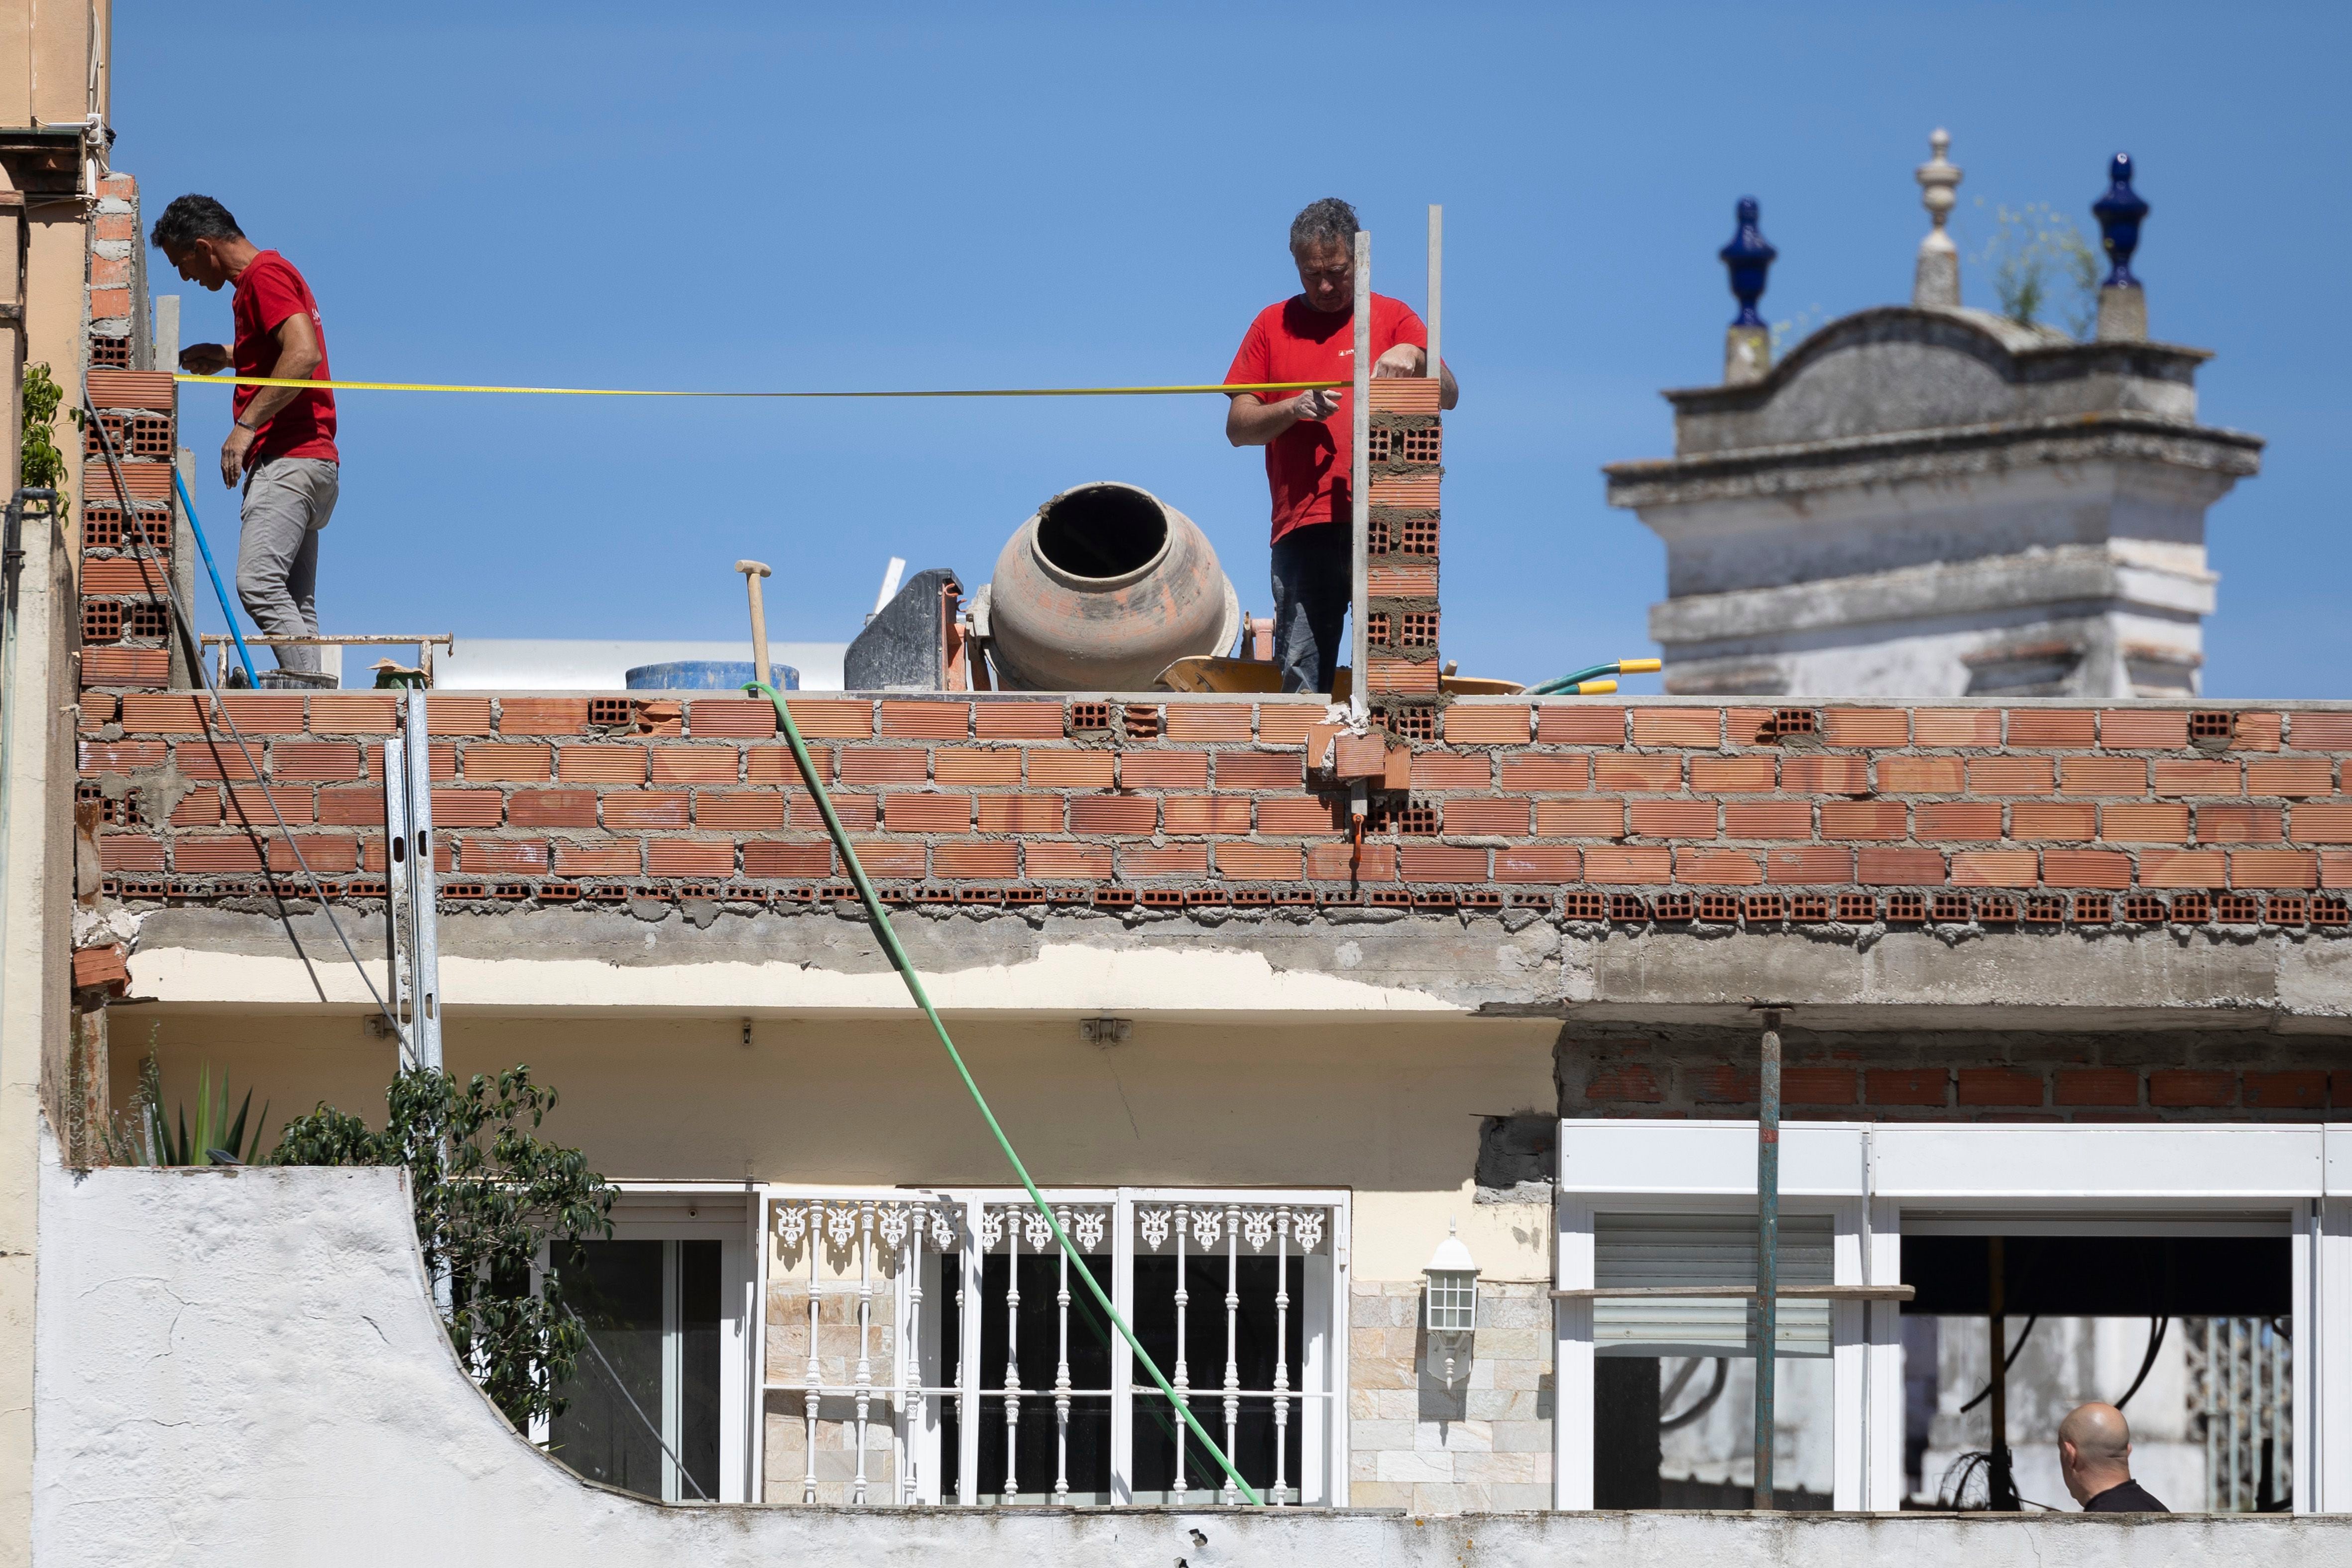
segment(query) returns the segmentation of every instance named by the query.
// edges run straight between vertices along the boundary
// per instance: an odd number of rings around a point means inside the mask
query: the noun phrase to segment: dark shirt
[[[2083,1505],[2084,1512],[2118,1513],[2154,1512],[2161,1513],[2170,1511],[2136,1481],[2127,1480],[2095,1495]]]

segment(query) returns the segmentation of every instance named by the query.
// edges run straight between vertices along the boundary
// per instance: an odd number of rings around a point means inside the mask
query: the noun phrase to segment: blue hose
[[[236,612],[231,606],[189,494],[175,464],[173,477],[174,488],[188,517],[192,531],[199,548],[250,685],[257,687],[257,679],[249,653],[237,628]]]

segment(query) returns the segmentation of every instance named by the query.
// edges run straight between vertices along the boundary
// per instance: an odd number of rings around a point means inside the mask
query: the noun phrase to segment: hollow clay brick
[[[701,698],[686,703],[686,733],[698,738],[740,738],[765,739],[777,734],[776,714],[772,703],[764,698]]]
[[[1368,841],[1360,846],[1360,854],[1356,853],[1357,847],[1343,843],[1310,845],[1307,852],[1307,877],[1313,882],[1339,882],[1387,883],[1398,880],[1394,845]]]
[[[1529,708],[1521,706],[1463,703],[1448,707],[1444,716],[1444,734],[1449,745],[1507,745],[1527,743],[1531,736]]]
[[[949,878],[1013,879],[1019,876],[1019,846],[1013,841],[940,844],[933,849],[932,866],[934,875]]]
[[[1112,852],[1108,846],[1071,841],[1026,840],[1023,844],[1025,875],[1038,880],[1107,880],[1113,874]]]
[[[803,877],[821,878],[833,874],[833,852],[830,844],[820,841],[803,843],[756,841],[744,844],[742,852],[742,873],[748,879],[767,880]]]
[[[2276,713],[2241,712],[2235,715],[2231,747],[2242,751],[2275,751],[2280,749],[2284,730],[2283,715]]]
[[[1827,840],[1848,841],[1871,840],[1901,840],[1906,833],[1906,809],[1899,802],[1872,800],[1868,801],[1830,801],[1822,803],[1820,813],[1822,837]]]
[[[1962,1068],[1958,1071],[1958,1103],[1962,1106],[1990,1106],[2007,1107],[2039,1106],[2044,1103],[2046,1087],[2041,1073],[2009,1068]]]
[[[1763,882],[1763,872],[1756,855],[1748,851],[1682,848],[1675,850],[1675,880],[1685,884],[1727,885],[1758,885]]]
[[[639,841],[632,839],[617,842],[607,841],[590,845],[561,840],[553,845],[553,871],[557,875],[567,877],[635,875],[641,871],[642,857]]]
[[[2151,849],[2141,852],[2139,858],[2140,883],[2150,888],[2218,888],[2225,885],[2224,855],[2219,851],[2179,851]]]
[[[261,754],[260,747],[250,747],[254,760],[249,760],[246,751],[226,741],[184,740],[173,747],[173,763],[183,776],[191,779],[248,779],[257,778],[256,764]]]
[[[299,873],[305,867],[311,875],[345,874],[360,869],[360,843],[355,838],[312,834],[304,834],[292,837],[273,837],[268,843],[268,869],[273,872]]]
[[[304,700],[299,695],[248,694],[224,694],[219,699],[220,706],[237,731],[248,737],[262,735],[292,735],[305,732]]]
[[[1783,758],[1781,766],[1782,789],[1791,792],[1858,795],[1869,793],[1868,760],[1862,757],[1791,755]]]
[[[1505,883],[1571,883],[1580,879],[1582,873],[1582,852],[1575,848],[1553,846],[1511,846],[1496,851],[1494,880]]]
[[[2189,744],[2188,728],[2189,715],[2186,711],[2156,709],[2102,710],[2098,717],[2099,746],[2109,750],[2183,748]]]
[[[1042,794],[983,795],[977,797],[979,831],[985,833],[1059,832],[1064,825],[1064,799],[1058,795]]]
[[[1850,883],[1853,878],[1853,852],[1847,848],[1815,847],[1769,850],[1766,852],[1767,880],[1775,884],[1812,884]]]
[[[1320,705],[1267,703],[1260,705],[1258,711],[1258,735],[1262,743],[1271,745],[1296,745],[1304,743],[1309,728],[1325,721],[1326,708]]]
[[[982,738],[1022,739],[1061,739],[1065,729],[1065,706],[1059,699],[1015,699],[992,702],[981,702],[974,705],[974,734]]]
[[[2189,833],[2189,810],[2185,805],[2109,803],[2099,808],[2101,837],[2110,841],[2131,842],[2182,843]]]
[[[2275,806],[2250,806],[2205,803],[2196,807],[2194,836],[2198,842],[2275,842],[2284,838],[2284,809]]]
[[[1525,800],[1457,797],[1444,800],[1443,817],[1444,831],[1450,835],[1524,835],[1530,830],[1530,803]]]
[[[1067,804],[1068,831],[1072,832],[1128,835],[1149,834],[1154,831],[1159,814],[1156,798],[1127,796],[1071,797]]]
[[[1602,885],[1664,883],[1672,881],[1672,852],[1665,847],[1627,846],[1592,847],[1584,850],[1585,881]]]
[[[570,745],[556,748],[557,778],[562,782],[643,784],[648,777],[648,748],[644,746]]]
[[[586,728],[588,707],[587,698],[551,698],[505,697],[499,704],[498,728],[505,736],[573,734]]]
[[[2244,1071],[2242,1081],[2242,1103],[2249,1108],[2302,1110],[2326,1109],[2329,1104],[2328,1074],[2319,1071],[2305,1070],[2279,1071]]]
[[[1949,1090],[1948,1070],[1941,1068],[1919,1068],[1916,1069],[1868,1069],[1866,1075],[1866,1100],[1873,1105],[1942,1106],[1948,1103]]]
[[[2042,882],[2053,887],[2122,890],[2132,886],[2132,864],[2129,855],[2110,851],[2053,849],[2042,851]]]
[[[2255,759],[2248,764],[2246,791],[2249,795],[2298,798],[2332,794],[2331,763],[2324,758]]]
[[[1709,840],[1717,837],[1718,804],[1713,800],[1635,800],[1628,804],[1630,831],[1635,836]]]
[[[2231,886],[2238,888],[2315,889],[2317,885],[2317,856],[2306,852],[2278,850],[2237,850],[2228,852]]]
[[[1996,747],[2001,743],[2001,715],[1998,708],[1918,708],[1911,714],[1914,744],[1922,747]]]
[[[1909,743],[1909,714],[1902,707],[1826,707],[1820,712],[1821,735],[1825,744],[1835,747],[1900,748]]]
[[[937,739],[964,739],[970,736],[971,708],[970,703],[887,699],[880,702],[880,735]]]
[[[2095,721],[2094,714],[2088,710],[2013,709],[2008,711],[2007,741],[2011,747],[2090,747],[2095,743]]]
[[[191,790],[172,811],[169,821],[173,827],[216,827],[222,820],[224,808],[220,790],[215,787]]]
[[[1693,790],[1712,793],[1768,792],[1775,787],[1776,763],[1770,756],[1694,757],[1690,759],[1690,780]],[[1507,762],[1506,785],[1509,785]]]
[[[1247,705],[1169,703],[1164,711],[1165,734],[1171,740],[1196,742],[1246,742],[1251,738],[1254,710]]]
[[[845,747],[841,757],[841,781],[845,784],[922,784],[929,779],[930,753],[921,747]]]
[[[745,748],[745,777],[748,783],[774,785],[803,782],[789,746],[756,746]],[[835,779],[835,749],[823,747],[805,747],[819,779],[829,783]]]
[[[735,846],[731,841],[656,839],[645,841],[646,870],[649,875],[669,877],[728,877],[735,870]]]
[[[1923,841],[1995,841],[2002,837],[2002,808],[1995,802],[1922,802],[1913,810],[1916,836]],[[2088,838],[2093,813],[2086,813],[2083,837]]]
[[[361,776],[362,752],[357,743],[342,741],[278,741],[271,743],[268,769],[275,778],[338,782],[356,779]],[[184,743],[183,752],[193,748]]]
[[[1722,744],[1724,718],[1721,709],[1696,707],[1641,707],[1632,711],[1632,744],[1642,747],[1690,747],[1712,749]]]
[[[2233,760],[2178,759],[2159,758],[2154,760],[2154,792],[2166,796],[2201,795],[2236,796],[2242,792],[2241,765]]]
[[[2352,801],[2298,802],[2291,809],[2287,836],[2296,841],[2314,843],[2352,843]]]
[[[2317,751],[2352,751],[2352,712],[2304,712],[2289,716],[2285,741],[2295,749]]]
[[[1864,885],[1931,886],[1943,884],[1947,875],[1943,853],[1932,848],[1864,848],[1857,852],[1857,880]]]
[[[1199,877],[1207,874],[1209,851],[1205,845],[1121,845],[1116,852],[1120,878],[1151,878],[1173,876]]]
[[[694,804],[695,825],[708,831],[765,831],[781,830],[784,824],[784,801],[781,793],[770,791],[720,792],[697,790]],[[616,795],[606,797],[607,825],[685,826],[684,822],[646,821],[641,823],[624,823],[613,821],[613,803],[624,798]],[[682,817],[683,797],[667,797],[679,801]]]
[[[871,795],[849,794],[831,794],[830,799],[836,815],[845,829],[856,831],[872,831],[877,822],[878,798]],[[788,825],[793,828],[814,831],[824,831],[824,822],[813,797],[802,790],[790,790],[786,794]]]
[[[2126,1069],[2063,1069],[2056,1072],[2053,1102],[2059,1106],[2137,1107],[2140,1101],[2141,1080],[2138,1071]]]
[[[1967,788],[1969,793],[1983,795],[2016,795],[2046,794],[2054,788],[2055,771],[2051,758],[2004,757],[1971,759],[1967,766]]]
[[[969,829],[972,819],[972,798],[956,794],[891,793],[883,797],[883,825],[887,831],[908,832],[963,832]]]
[[[1224,750],[1214,753],[1214,786],[1220,790],[1297,789],[1303,784],[1303,757],[1276,752]]]
[[[1638,1062],[1596,1066],[1587,1078],[1585,1094],[1587,1101],[1596,1103],[1616,1102],[1655,1103],[1664,1098],[1654,1070]]]
[[[222,818],[229,826],[271,829],[281,825],[291,828],[310,825],[315,819],[314,791],[309,787],[273,787],[258,784],[238,784],[227,786],[227,799],[223,804]]]
[[[594,791],[587,789],[519,789],[512,792],[509,803],[509,820],[517,827],[594,827],[598,825],[597,798]]]
[[[1251,830],[1251,802],[1242,797],[1200,796],[1170,796],[1163,800],[1165,830],[1170,834],[1194,835],[1211,834],[1247,834]]]
[[[1624,745],[1627,734],[1627,709],[1616,706],[1591,706],[1581,704],[1546,704],[1537,706],[1537,739],[1546,744]]]
[[[111,742],[85,741],[79,744],[79,768],[82,774],[123,773],[163,767],[168,757],[168,744],[162,741],[125,741]]]
[[[740,752],[733,747],[670,744],[651,747],[651,776],[654,782],[691,783],[733,783],[738,781]]]
[[[1877,785],[1881,791],[1892,794],[1957,794],[1964,790],[1964,761],[1958,757],[1882,757],[1876,762]]]
[[[1065,789],[1109,789],[1114,778],[1114,756],[1110,751],[1042,747],[1030,749],[1027,754],[1028,782],[1034,787]]]
[[[990,749],[942,747],[934,753],[932,766],[935,778],[941,785],[975,786],[1019,786],[1023,756],[1014,748]]]
[[[320,693],[310,697],[310,722],[312,731],[324,734],[394,734],[400,727],[396,698],[391,695]]]
[[[1414,755],[1411,777],[1412,789],[1434,790],[1469,789],[1485,790],[1492,788],[1494,762],[1485,754],[1452,755],[1436,751],[1424,751]]]
[[[925,874],[927,860],[926,847],[919,841],[883,841],[852,840],[852,845],[870,878],[919,878]]]
[[[1489,880],[1489,852],[1485,848],[1408,841],[1397,845],[1397,856],[1403,879],[1411,882],[1483,883]]]
[[[201,735],[207,730],[206,709],[200,697],[177,695],[131,693],[121,698],[122,727],[127,733],[188,734]]]
[[[2148,1104],[2167,1108],[2225,1108],[2236,1103],[2236,1075],[2225,1071],[2181,1069],[2158,1069],[2148,1074]]]
[[[2149,762],[2138,758],[2066,757],[2060,758],[2059,787],[2061,794],[2132,796],[2146,794],[2149,787]]]
[[[446,789],[436,788],[431,792],[432,824],[436,831],[461,828],[494,828],[501,824],[508,797],[499,789]],[[384,826],[383,793],[380,789],[359,791],[372,800],[375,808],[372,817],[346,821],[364,821],[368,826]],[[331,790],[320,791],[321,822],[334,821],[323,810],[328,797],[345,792]],[[587,825],[593,825],[593,813]]]
[[[544,782],[552,776],[553,749],[543,745],[478,742],[466,747],[461,767],[468,781]]]
[[[549,845],[541,840],[481,839],[468,837],[458,841],[458,863],[467,874],[532,874],[545,872],[549,864]]]
[[[429,735],[487,736],[492,728],[491,702],[490,698],[436,694],[426,696],[426,727]]]
[[[261,844],[251,836],[239,835],[227,837],[207,837],[182,836],[173,842],[173,868],[184,873],[250,873],[267,869],[267,854]]]
[[[1598,789],[1664,792],[1677,790],[1682,787],[1682,758],[1677,756],[1633,756],[1601,752],[1593,757],[1594,786]]]
[[[1535,831],[1540,837],[1618,838],[1625,835],[1625,803],[1615,799],[1570,801],[1541,800],[1536,803]]]
[[[1522,753],[1505,755],[1501,759],[1501,783],[1504,789],[1532,791],[1580,791],[1591,787],[1591,762],[1587,757],[1575,754]]]
[[[1297,846],[1220,842],[1211,848],[1217,873],[1226,878],[1247,881],[1297,881],[1302,876],[1303,854]]]
[[[1261,832],[1317,834],[1336,831],[1332,801],[1323,797],[1300,795],[1260,799],[1255,803],[1258,829]]]
[[[321,824],[382,827],[385,824],[385,796],[381,787],[321,788],[317,800],[317,818]],[[436,827],[443,825],[442,790],[434,791],[434,813]],[[503,793],[491,790],[478,792],[489,799],[496,812],[503,812]],[[452,826],[495,825],[498,819],[494,814],[488,823],[454,822]]]
[[[107,832],[98,839],[100,868],[106,871],[138,873],[160,873],[165,869],[165,851],[163,841],[160,837]]]
[[[787,697],[787,706],[803,738],[864,739],[874,735],[872,703],[855,699],[824,699]]]
[[[689,798],[685,791],[612,791],[602,796],[603,824],[610,831],[683,829],[689,823]],[[751,822],[704,822],[708,827],[781,827],[782,816],[782,799],[772,794],[711,798],[766,803],[765,821]]]
[[[1368,596],[1378,598],[1433,598],[1438,591],[1438,571],[1434,564],[1412,564],[1374,560],[1367,569]]]
[[[2038,883],[2038,852],[2032,850],[1973,850],[1954,852],[1950,864],[1950,881],[1954,885],[1985,887],[2031,887]]]
[[[1803,800],[1746,801],[1725,802],[1725,836],[1737,840],[1811,839],[1813,831],[1813,805]]]
[[[2010,837],[2021,841],[2086,841],[2102,836],[2098,827],[2100,808],[2089,802],[2020,801],[2010,808]],[[2127,812],[2142,809],[2129,806],[2108,806],[2107,813]],[[1923,809],[1921,833],[1929,835]],[[2103,836],[2112,839],[2117,836],[2111,831]]]
[[[1118,755],[1118,783],[1123,789],[1204,789],[1209,783],[1209,758],[1207,753],[1193,751],[1129,751]]]

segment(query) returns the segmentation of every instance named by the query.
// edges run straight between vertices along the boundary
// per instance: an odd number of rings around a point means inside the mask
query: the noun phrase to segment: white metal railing
[[[771,1491],[796,1492],[803,1503],[1096,1502],[1241,1500],[1112,1332],[1035,1208],[1017,1192],[767,1191],[762,1214],[762,1437]],[[1307,1192],[1110,1189],[1046,1193],[1058,1221],[1165,1372],[1179,1401],[1214,1436],[1269,1504],[1328,1504],[1344,1498],[1346,1224],[1345,1195]]]
[[[2206,1462],[2206,1511],[2245,1511],[2286,1505],[2293,1474],[2293,1344],[2278,1320],[2242,1317],[2187,1320],[2190,1409],[2202,1428]]]

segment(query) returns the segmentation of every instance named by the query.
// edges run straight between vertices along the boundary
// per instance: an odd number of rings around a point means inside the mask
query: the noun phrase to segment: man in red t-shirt
[[[1272,583],[1275,603],[1275,656],[1285,691],[1330,693],[1352,591],[1351,412],[1345,389],[1280,394],[1233,393],[1225,427],[1235,446],[1264,445],[1272,498]],[[1347,202],[1327,197],[1302,210],[1290,227],[1290,249],[1304,291],[1262,310],[1252,323],[1227,374],[1228,384],[1352,380],[1355,214]],[[1426,374],[1427,329],[1416,315],[1398,299],[1374,293],[1370,333],[1376,376],[1415,377]],[[1442,366],[1441,406],[1454,408],[1459,391],[1451,371]]]
[[[282,387],[238,386],[233,396],[234,426],[220,452],[220,471],[225,486],[245,485],[236,580],[240,600],[266,636],[316,637],[320,632],[314,606],[319,531],[328,525],[340,492],[334,393]],[[233,365],[237,376],[331,380],[318,306],[303,277],[278,253],[252,246],[223,204],[207,196],[189,194],[173,199],[153,225],[151,238],[185,279],[212,291],[234,285],[235,344],[194,344],[179,356],[183,370],[207,376]],[[326,685],[317,647],[278,647],[278,667],[312,677],[296,684]]]

